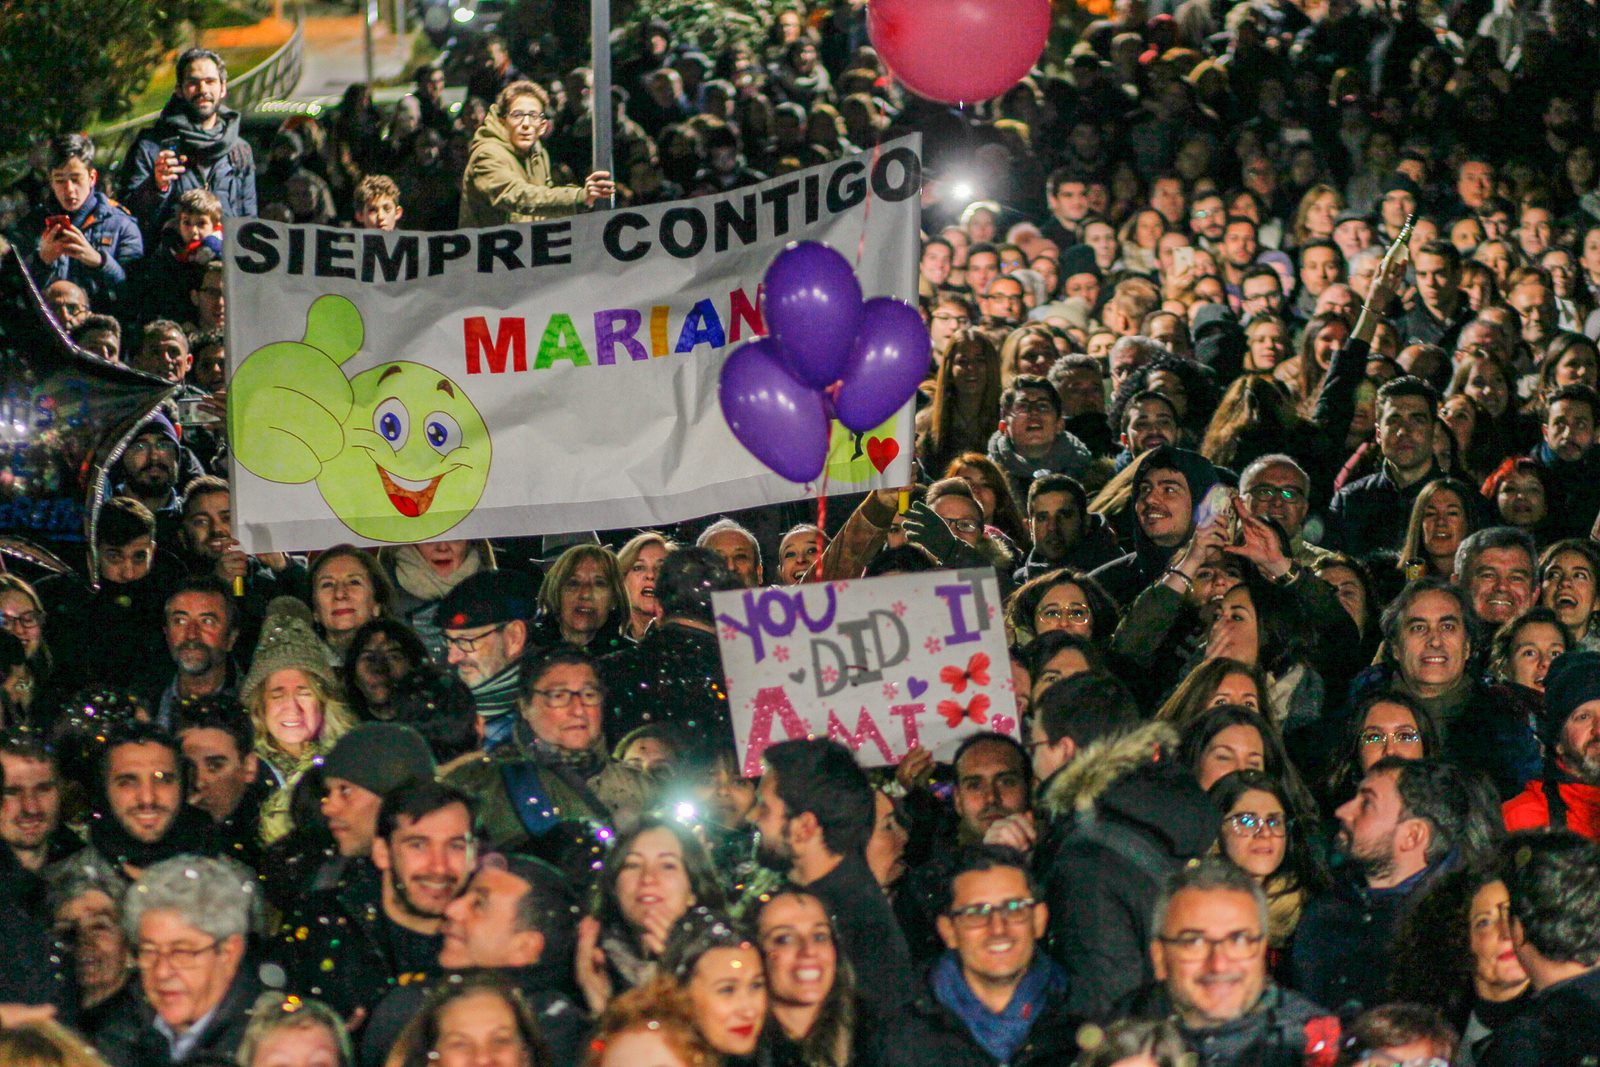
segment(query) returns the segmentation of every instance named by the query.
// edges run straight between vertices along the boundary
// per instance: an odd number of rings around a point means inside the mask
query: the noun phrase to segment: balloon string
[[[871,209],[874,198],[871,191],[871,186],[869,181],[863,218],[863,224],[859,240],[855,266],[859,269],[864,253],[870,221]],[[868,170],[869,175],[874,174],[881,155],[882,147],[881,140],[874,145],[871,163]]]

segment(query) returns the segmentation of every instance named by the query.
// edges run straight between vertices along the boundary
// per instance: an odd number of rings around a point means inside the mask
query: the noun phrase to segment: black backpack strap
[[[500,762],[499,769],[502,783],[511,806],[530,838],[539,838],[563,821],[552,809],[537,768],[531,760]]]
[[[1560,793],[1560,786],[1555,767],[1547,767],[1542,786],[1548,809],[1548,824],[1551,829],[1566,829],[1568,824],[1567,815],[1567,807]]]

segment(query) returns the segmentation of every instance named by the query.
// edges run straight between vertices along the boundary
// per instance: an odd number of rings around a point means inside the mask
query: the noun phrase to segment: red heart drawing
[[[882,473],[887,467],[899,454],[900,447],[896,438],[869,438],[866,443],[866,451],[871,462],[878,472]]]

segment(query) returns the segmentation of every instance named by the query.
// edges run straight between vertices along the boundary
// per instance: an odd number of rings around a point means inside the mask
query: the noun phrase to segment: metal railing
[[[303,10],[297,10],[295,29],[290,38],[265,61],[236,78],[229,80],[227,103],[236,110],[246,111],[259,102],[279,98],[291,92],[300,80],[303,60],[305,19]],[[98,154],[105,165],[120,165],[122,158],[142,129],[154,122],[161,113],[157,110],[98,130],[94,135]]]

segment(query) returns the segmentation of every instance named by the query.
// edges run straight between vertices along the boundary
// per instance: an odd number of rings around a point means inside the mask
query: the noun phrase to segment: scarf
[[[156,138],[164,142],[177,138],[177,152],[188,157],[191,166],[209,167],[215,164],[229,152],[239,139],[240,114],[233,110],[220,105],[216,115],[219,121],[209,130],[199,125],[188,102],[175,93],[163,109],[153,131]]]
[[[518,667],[514,664],[471,690],[477,715],[486,720],[516,711],[518,694]]]
[[[598,775],[605,769],[608,757],[603,740],[584,750],[572,750],[532,737],[527,746],[535,761],[544,767],[550,767],[574,776],[581,782],[586,782]]]
[[[960,1019],[978,1044],[999,1062],[1008,1063],[1026,1040],[1033,1025],[1044,1010],[1050,997],[1065,987],[1065,976],[1060,966],[1037,954],[1028,971],[1022,978],[1005,1010],[998,1014],[991,1012],[974,994],[964,978],[956,951],[948,950],[934,966],[931,976],[935,998]]]
[[[163,838],[151,844],[134,838],[114,816],[98,813],[91,822],[88,837],[91,845],[120,871],[125,865],[143,870],[158,862],[181,854],[214,855],[218,853],[211,819],[198,809],[182,804]]]
[[[1447,740],[1450,730],[1462,717],[1472,690],[1470,670],[1465,672],[1455,685],[1438,696],[1426,697],[1418,693],[1409,685],[1404,677],[1396,673],[1391,687],[1413,698],[1431,714],[1439,728],[1442,741]]]
[[[448,575],[442,575],[423,558],[415,545],[403,545],[393,554],[396,582],[404,591],[425,602],[439,601],[463,581],[481,569],[483,559],[477,551],[469,550],[459,567]]]

